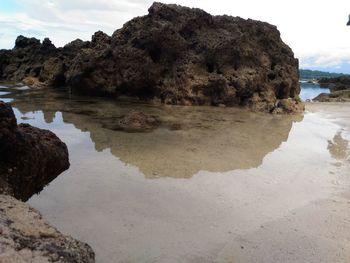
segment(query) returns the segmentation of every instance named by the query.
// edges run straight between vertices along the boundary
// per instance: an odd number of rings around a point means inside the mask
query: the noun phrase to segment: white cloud
[[[331,1],[327,0],[290,1],[270,0],[229,0],[165,0],[164,2],[175,2],[182,5],[201,8],[212,14],[225,14],[247,18],[251,18],[268,22],[277,25],[283,40],[292,47],[302,66],[322,66],[327,67],[331,66],[335,67],[350,60],[349,52],[350,48],[350,27],[345,27],[350,9],[350,0],[344,0]],[[101,30],[111,34],[129,20],[136,16],[147,14],[148,7],[152,4],[153,0],[17,0],[21,7],[20,12],[7,14],[0,11],[0,28],[3,35],[0,39],[0,47],[9,48],[13,46],[15,36],[19,34],[32,35],[41,38],[48,36],[59,47],[76,38],[88,40],[96,30]]]

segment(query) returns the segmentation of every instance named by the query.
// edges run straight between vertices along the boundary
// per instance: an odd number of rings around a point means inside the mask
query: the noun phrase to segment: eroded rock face
[[[0,79],[4,81],[13,81],[22,82],[33,87],[62,86],[66,84],[65,73],[70,64],[71,61],[79,50],[89,45],[89,42],[85,42],[80,40],[76,40],[68,44],[62,48],[56,48],[47,37],[45,38],[42,43],[37,39],[20,36],[16,38],[15,47],[11,50],[0,50]]]
[[[127,23],[110,37],[102,32],[95,33],[91,42],[74,41],[62,49],[53,49],[49,42],[41,44],[32,39],[19,39],[13,52],[3,51],[5,55],[0,61],[0,75],[4,78],[10,79],[14,77],[20,79],[30,75],[36,76],[43,82],[53,85],[69,85],[73,92],[111,96],[127,96],[159,101],[166,104],[246,106],[258,111],[271,112],[284,112],[279,101],[288,99],[296,102],[293,110],[298,111],[304,109],[297,99],[300,89],[298,78],[298,61],[289,47],[283,43],[276,27],[267,23],[227,16],[212,16],[203,10],[159,3],[154,3],[149,9],[149,15],[136,18]],[[51,55],[37,63],[31,62],[29,67],[24,66],[29,64],[22,61],[18,65],[19,53],[29,52],[28,45],[34,50],[49,50]],[[68,52],[73,48],[74,52]]]
[[[0,262],[19,263],[29,262],[44,263],[54,262],[61,263],[94,263],[94,252],[87,244],[77,241],[70,237],[63,235],[45,221],[38,212],[21,202],[12,197],[0,194]]]
[[[22,124],[18,125],[12,109],[9,104],[0,101],[0,193],[10,194],[19,199],[26,200],[34,194],[42,190],[44,186],[54,179],[65,170],[69,168],[69,164],[68,151],[66,145],[52,132],[33,127],[27,124]]]
[[[278,100],[293,98],[297,98],[300,90],[298,82],[298,61],[294,58],[292,50],[282,42],[278,30],[274,26],[261,22],[226,16],[213,16],[199,9],[192,9],[175,5],[167,5],[155,2],[151,7],[147,16],[136,18],[125,24],[123,28],[113,33],[110,44],[103,48],[91,48],[81,51],[72,64],[67,73],[68,84],[75,90],[88,91],[92,93],[134,96],[144,98],[159,98],[163,103],[193,105],[215,105],[224,104],[228,106],[245,105],[261,110],[271,112],[277,107]]]

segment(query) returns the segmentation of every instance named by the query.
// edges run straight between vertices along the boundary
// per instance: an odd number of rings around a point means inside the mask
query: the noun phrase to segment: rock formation
[[[318,80],[318,82],[322,87],[326,87],[331,89],[331,91],[350,90],[350,76],[339,76],[341,77],[329,78],[322,78]]]
[[[56,262],[59,263],[94,263],[94,253],[88,245],[75,240],[73,238],[63,235],[45,221],[38,212],[21,202],[12,197],[0,194],[0,262],[19,263],[29,262],[42,263]]]
[[[350,76],[339,76],[341,77],[327,78],[323,78],[319,79],[318,84],[319,82],[320,86],[329,88],[332,91],[329,94],[323,93],[319,95],[315,98],[313,99],[314,101],[325,102],[349,102],[350,100]]]
[[[61,86],[65,85],[65,73],[71,61],[79,50],[87,46],[90,43],[79,40],[74,41],[61,48],[56,48],[47,37],[45,38],[42,43],[37,39],[20,36],[16,38],[15,47],[11,50],[0,50],[0,79],[4,81],[10,81],[23,82],[34,87],[55,86]]]
[[[340,90],[338,91],[334,91],[330,93],[322,93],[313,99],[313,101],[324,102],[350,102],[350,90]]]
[[[34,194],[42,190],[42,188],[69,167],[68,152],[66,145],[53,133],[49,131],[36,128],[26,124],[17,125],[16,119],[10,106],[0,101],[0,183],[1,192],[10,194],[22,200],[26,200]]]
[[[91,42],[74,41],[62,48],[56,49],[47,38],[41,45],[38,40],[21,37],[17,38],[15,48],[11,51],[1,51],[0,60],[0,79],[20,81],[29,77],[29,81],[38,86],[42,83],[55,86],[69,85],[73,92],[111,96],[128,96],[143,99],[159,101],[166,104],[246,106],[256,111],[275,112],[287,111],[292,112],[301,110],[303,106],[299,103],[298,96],[300,89],[298,81],[298,61],[289,47],[281,40],[279,32],[275,26],[263,22],[227,16],[213,16],[199,9],[193,9],[176,5],[168,5],[155,2],[149,9],[149,15],[132,19],[110,37],[102,32],[94,33]],[[286,104],[291,107],[285,110]],[[35,83],[35,78],[41,82]]]
[[[11,107],[7,104],[0,101],[0,262],[9,262],[13,263],[32,262],[87,263],[94,263],[94,253],[88,245],[75,240],[68,236],[63,235],[43,220],[39,213],[27,205],[11,196],[25,201],[34,194],[38,192],[58,175],[69,167],[68,153],[66,145],[52,132],[36,128],[26,124],[18,125]]]

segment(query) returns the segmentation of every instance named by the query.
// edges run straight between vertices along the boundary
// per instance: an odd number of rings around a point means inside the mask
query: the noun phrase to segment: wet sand
[[[127,109],[105,101],[95,101],[92,108],[87,100],[79,104],[77,97],[70,104],[45,99],[43,94],[34,96],[24,96],[25,90],[12,97],[17,116],[24,122],[54,131],[69,147],[71,168],[46,187],[39,195],[33,196],[29,202],[60,230],[90,244],[96,252],[98,263],[127,262],[315,262],[350,262],[350,172],[349,146],[350,134],[350,104],[308,104],[304,116],[274,116],[250,113],[237,109],[228,109],[197,107],[161,108],[144,106],[142,110],[160,114],[165,122],[181,124],[179,130],[170,129],[167,125],[151,133],[143,134],[128,134],[103,128],[96,107],[106,116]],[[77,109],[86,111],[78,113]]]

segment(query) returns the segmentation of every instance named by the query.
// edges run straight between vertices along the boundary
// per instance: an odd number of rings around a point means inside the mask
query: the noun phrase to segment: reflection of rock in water
[[[95,143],[96,149],[101,150],[109,147],[112,153],[126,163],[137,166],[148,178],[165,176],[174,177],[190,177],[201,170],[219,172],[260,166],[265,155],[277,148],[283,141],[287,140],[293,121],[292,117],[277,118],[274,116],[258,115],[238,110],[229,112],[212,108],[199,111],[188,109],[177,109],[178,122],[182,118],[181,122],[182,130],[173,130],[162,128],[146,134],[132,134],[103,129],[98,124],[89,122],[89,118],[70,114],[64,114],[64,120],[73,123],[77,127],[84,130],[89,130],[92,139]],[[301,119],[294,116],[294,120]]]
[[[219,172],[260,166],[265,155],[277,148],[283,141],[287,140],[293,121],[300,121],[303,116],[277,116],[253,113],[243,110],[231,108],[197,107],[174,107],[164,106],[158,107],[135,104],[124,104],[93,98],[94,104],[81,102],[81,98],[77,97],[70,100],[64,99],[51,99],[56,97],[52,95],[46,99],[38,96],[29,103],[21,96],[14,100],[14,106],[23,111],[41,110],[45,112],[54,110],[63,111],[63,118],[65,122],[74,124],[78,128],[84,131],[88,131],[98,151],[109,148],[114,155],[126,163],[136,166],[149,178],[165,176],[172,177],[190,177],[201,170]],[[121,115],[132,110],[137,110],[160,117],[162,126],[150,133],[133,134],[102,128],[102,124],[112,117]]]
[[[328,141],[328,149],[332,157],[337,160],[345,160],[348,158],[349,154],[348,145],[348,141],[342,137],[342,133],[340,132],[339,132],[334,136],[333,141]]]
[[[42,112],[44,113],[44,118],[46,123],[52,123],[54,119],[56,112],[54,111],[46,111]]]

